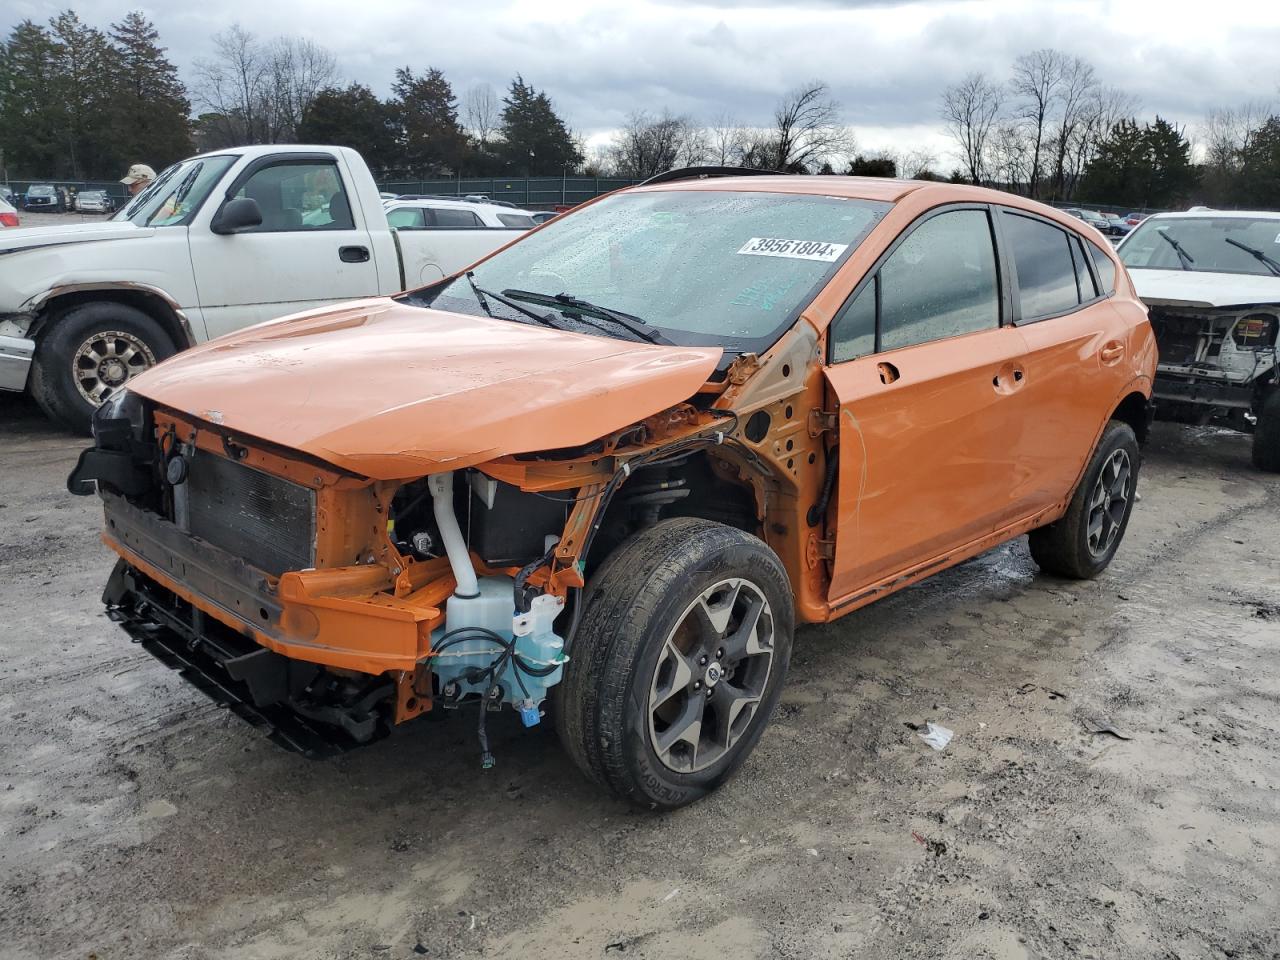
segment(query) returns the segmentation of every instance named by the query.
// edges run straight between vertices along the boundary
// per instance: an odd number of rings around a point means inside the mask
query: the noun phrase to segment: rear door
[[[236,177],[212,211],[234,198],[254,198],[263,214],[262,225],[231,235],[218,235],[210,229],[211,218],[202,218],[190,231],[191,256],[201,305],[210,338],[238,328],[326,303],[375,295],[380,291],[370,234],[353,215],[353,187],[337,157],[329,154],[284,153],[257,159]]]
[[[1114,267],[1104,275],[1094,263],[1095,256],[1111,267],[1111,261],[1088,240],[1047,220],[1023,211],[1001,209],[998,224],[1015,281],[1013,305],[1016,325],[1026,343],[1024,404],[1028,415],[1011,492],[1019,519],[1060,502],[1071,492],[1101,429],[1128,380],[1126,326],[1109,301],[1114,289]]]
[[[1024,348],[1018,330],[1001,322],[1009,310],[1008,290],[997,258],[990,210],[983,204],[935,210],[913,224],[858,286],[831,326],[828,379],[839,408],[839,477],[831,599],[834,604],[875,583],[925,563],[989,533],[1010,516],[1009,493],[1022,426],[1018,397],[1023,381],[1020,359]]]

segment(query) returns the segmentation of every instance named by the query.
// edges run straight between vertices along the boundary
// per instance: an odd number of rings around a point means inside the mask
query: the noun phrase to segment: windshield
[[[54,187],[46,185],[35,185],[28,188],[27,193],[30,196],[49,196],[54,194]]]
[[[1149,218],[1131,232],[1117,250],[1122,261],[1128,268],[1182,270],[1198,271],[1272,276],[1275,272],[1252,254],[1235,244],[1242,244],[1280,261],[1280,219],[1236,216],[1215,217]],[[1178,246],[1185,252],[1186,260],[1179,255]]]
[[[658,329],[667,340],[686,345],[718,345],[733,353],[760,349],[774,342],[890,207],[887,203],[820,196],[751,192],[677,190],[618,194],[552,222],[474,268],[475,285],[501,295],[506,291],[562,328],[600,335],[613,335],[585,316],[528,300],[530,293],[552,298],[561,294],[637,318]],[[485,313],[467,279],[461,278],[410,295],[408,302],[456,312]],[[489,303],[495,317],[529,322],[530,318],[501,303]],[[616,336],[629,336],[620,326]]]
[[[185,224],[200,206],[225,172],[237,159],[233,156],[215,156],[189,160],[173,165],[162,172],[151,185],[133,198],[113,219],[130,221],[139,226],[169,226]]]

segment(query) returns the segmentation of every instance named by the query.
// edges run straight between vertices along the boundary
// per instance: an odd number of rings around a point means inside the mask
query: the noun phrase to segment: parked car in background
[[[1157,415],[1185,421],[1206,422],[1215,417],[1238,429],[1253,432],[1252,460],[1261,469],[1280,473],[1280,373],[1277,362],[1277,335],[1280,330],[1280,213],[1205,210],[1151,215],[1117,247],[1140,297],[1148,306],[1160,353],[1154,392]]]
[[[510,705],[530,727],[553,688],[555,725],[567,753],[593,781],[645,810],[683,807],[722,785],[757,745],[781,695],[796,622],[828,622],[1025,532],[1040,568],[1071,579],[1100,576],[1118,549],[1133,507],[1156,346],[1145,313],[1115,255],[1075,220],[1025,198],[964,185],[826,176],[706,177],[705,170],[676,171],[580,206],[463,272],[399,297],[368,299],[263,324],[172,358],[115,394],[95,419],[95,440],[67,482],[73,493],[101,493],[107,520],[102,539],[119,557],[104,594],[108,615],[155,655],[238,714],[272,728],[276,743],[316,754],[364,745],[431,709],[475,709],[483,765],[491,766],[486,713]],[[218,735],[220,720],[192,739]]]
[[[1106,214],[1107,229],[1103,231],[1107,236],[1122,237],[1128,234],[1133,228],[1126,217],[1113,214]]]
[[[20,226],[20,219],[14,206],[7,199],[0,199],[0,227],[9,228]]]
[[[560,215],[558,211],[530,211],[530,215],[536,224],[540,224],[548,221]]]
[[[22,200],[23,209],[29,211],[52,212],[62,212],[65,208],[62,196],[54,186],[49,184],[32,184],[27,189]]]
[[[23,229],[8,239],[0,265],[0,389],[29,390],[46,413],[74,428],[87,431],[92,410],[137,374],[178,351],[245,326],[336,301],[388,294],[444,278],[521,235],[527,226],[436,226],[429,230],[392,231],[370,171],[356,151],[340,147],[271,145],[235,148],[191,158],[169,167],[110,220]]]
[[[21,204],[21,196],[16,192],[7,184],[0,184],[0,199],[16,207]]]
[[[78,193],[75,198],[75,209],[82,212],[112,213],[116,207],[115,199],[105,190],[85,190]]]
[[[1139,225],[1150,215],[1142,212],[1129,212],[1125,217],[1126,222],[1131,228]]]
[[[515,208],[467,198],[427,197],[405,196],[385,203],[388,222],[399,230],[446,228],[512,228],[527,229],[536,225],[530,213]]]

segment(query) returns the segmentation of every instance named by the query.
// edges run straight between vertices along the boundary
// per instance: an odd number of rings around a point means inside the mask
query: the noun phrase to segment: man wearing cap
[[[126,185],[131,195],[135,195],[147,187],[157,177],[154,171],[149,165],[138,163],[130,166],[126,175],[120,182]]]

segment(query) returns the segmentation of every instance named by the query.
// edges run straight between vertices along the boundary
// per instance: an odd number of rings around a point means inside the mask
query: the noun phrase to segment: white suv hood
[[[1128,272],[1138,295],[1148,305],[1181,306],[1211,308],[1269,303],[1280,303],[1280,277],[1179,270],[1130,268]]]

